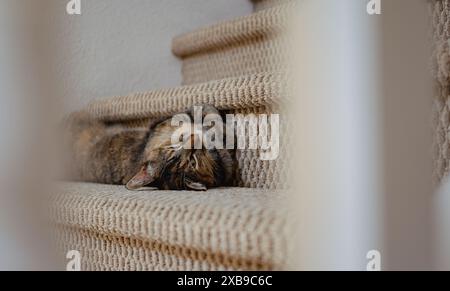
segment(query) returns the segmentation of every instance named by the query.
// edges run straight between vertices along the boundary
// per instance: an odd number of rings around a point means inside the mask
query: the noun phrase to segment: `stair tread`
[[[168,116],[183,111],[196,104],[209,104],[216,107],[220,110],[225,110],[251,108],[279,104],[286,94],[282,82],[286,76],[283,72],[272,72],[219,80],[198,84],[165,89],[161,89],[142,93],[137,93],[124,96],[106,98],[92,102],[87,106],[86,110],[96,118],[107,121],[121,121]]]
[[[268,264],[280,264],[284,257],[286,223],[283,208],[280,203],[285,201],[283,192],[243,188],[226,188],[212,189],[206,192],[170,191],[158,191],[154,190],[135,192],[128,191],[122,186],[67,182],[58,184],[56,194],[51,197],[51,217],[54,223],[61,226],[87,230],[107,235],[122,236],[135,239],[156,241],[164,244],[241,257],[256,258]]]
[[[285,15],[286,10],[286,6],[278,6],[257,12],[250,15],[237,18],[233,20],[220,22],[216,24],[187,33],[174,38],[172,45],[172,50],[175,55],[182,58],[201,52],[224,47],[239,42],[260,37],[266,37],[272,35],[277,35],[285,27],[287,23]]]

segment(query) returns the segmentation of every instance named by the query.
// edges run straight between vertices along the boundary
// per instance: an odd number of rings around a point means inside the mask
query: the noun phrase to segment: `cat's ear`
[[[195,182],[190,180],[191,179],[185,179],[185,184],[187,188],[187,189],[197,191],[206,191],[208,190],[206,186],[203,184],[199,182]]]
[[[158,171],[156,167],[155,167],[150,163],[146,163],[141,169],[126,185],[127,190],[138,190],[150,184],[156,180],[158,173]]]

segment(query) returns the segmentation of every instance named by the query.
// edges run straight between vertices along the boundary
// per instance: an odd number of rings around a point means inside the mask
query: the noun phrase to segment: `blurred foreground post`
[[[34,270],[53,269],[50,240],[45,215],[46,203],[45,196],[48,192],[48,176],[51,171],[51,133],[51,117],[54,110],[54,86],[53,79],[49,70],[50,58],[56,48],[49,43],[52,28],[46,24],[51,8],[48,1],[8,0],[0,2],[0,64],[0,142],[0,270]]]
[[[308,270],[365,270],[373,254],[381,253],[381,269],[430,269],[430,205],[431,201],[429,109],[432,95],[429,84],[430,73],[427,64],[429,57],[426,47],[426,4],[419,0],[382,1],[381,15],[370,15],[367,10],[368,1],[352,0],[333,1],[327,0],[306,0],[300,5],[296,23],[297,52],[296,105],[292,112],[299,129],[295,149],[297,157],[296,183],[294,196],[299,206],[298,211],[300,221],[297,268]]]

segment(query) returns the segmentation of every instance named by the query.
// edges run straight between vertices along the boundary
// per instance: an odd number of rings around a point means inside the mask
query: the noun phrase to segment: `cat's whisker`
[[[196,155],[194,152],[193,156],[195,161],[195,169],[198,169],[199,165],[199,163]]]
[[[181,144],[172,144],[163,148],[168,149],[172,149],[176,151],[180,151],[183,147],[183,145]]]

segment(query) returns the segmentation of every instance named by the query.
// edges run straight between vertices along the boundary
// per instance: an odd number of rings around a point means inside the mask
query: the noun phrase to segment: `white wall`
[[[132,92],[179,85],[181,81],[180,70],[180,61],[171,54],[171,41],[174,36],[207,25],[220,21],[251,13],[252,6],[249,0],[106,0],[82,0],[82,16],[70,16],[65,13],[66,0],[54,0],[54,5],[60,6],[56,11],[54,22],[59,30],[53,40],[60,52],[55,60],[61,95],[68,110],[75,110],[94,98],[120,95]]]

